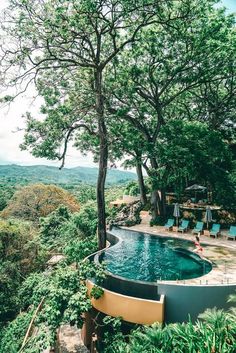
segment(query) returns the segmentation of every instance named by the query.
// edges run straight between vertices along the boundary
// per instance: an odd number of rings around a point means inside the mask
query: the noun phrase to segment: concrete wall
[[[190,315],[192,320],[195,321],[200,313],[204,312],[207,308],[211,308],[215,307],[225,309],[227,309],[234,304],[232,303],[227,303],[229,295],[235,293],[236,289],[236,285],[204,285],[170,284],[158,283],[158,294],[165,295],[165,315],[164,315],[166,323],[177,322],[182,322],[187,321]]]
[[[127,322],[140,324],[147,325],[153,324],[154,322],[158,322],[162,323],[164,320],[164,296],[161,296],[159,301],[148,300],[126,296],[104,289],[102,297],[96,300],[93,298],[91,299],[93,307],[97,310],[107,315],[114,317],[120,317]],[[90,293],[94,285],[91,281],[87,280],[86,284],[89,292]]]

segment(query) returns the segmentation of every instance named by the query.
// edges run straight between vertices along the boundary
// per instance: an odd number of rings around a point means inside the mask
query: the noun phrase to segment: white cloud
[[[56,166],[60,166],[60,161],[50,161],[44,158],[35,158],[27,151],[21,151],[19,146],[23,141],[24,131],[22,130],[25,126],[24,119],[22,119],[22,115],[27,111],[31,111],[34,116],[38,116],[40,119],[39,109],[40,103],[38,99],[32,106],[32,98],[28,97],[18,97],[9,107],[0,109],[0,164],[6,164],[13,163],[23,165],[46,164]],[[91,154],[85,157],[80,154],[78,150],[69,147],[65,167],[86,166],[95,166]]]

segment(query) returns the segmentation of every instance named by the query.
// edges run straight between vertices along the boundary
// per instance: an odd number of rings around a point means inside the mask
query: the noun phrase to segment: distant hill
[[[73,184],[84,183],[95,184],[97,180],[98,168],[81,167],[71,168],[65,168],[60,170],[56,167],[46,166],[42,165],[26,166],[21,166],[13,164],[14,165],[0,165],[0,182],[17,183],[38,183],[36,182],[59,184]],[[114,169],[108,170],[108,171],[106,184],[109,185],[122,184],[132,180],[136,180],[137,178],[136,174],[129,172]]]

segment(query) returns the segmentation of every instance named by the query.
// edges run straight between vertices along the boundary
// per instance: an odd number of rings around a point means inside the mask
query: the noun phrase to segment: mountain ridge
[[[34,183],[41,182],[45,183],[68,184],[75,184],[82,183],[95,184],[97,180],[98,168],[94,167],[83,167],[79,166],[71,168],[63,168],[61,171],[58,167],[43,165],[37,165],[23,166],[16,164],[7,164],[5,165],[0,165],[0,181],[8,182],[19,181]],[[108,169],[106,185],[122,184],[132,180],[136,180],[137,178],[136,174],[131,172],[118,170],[119,169]]]

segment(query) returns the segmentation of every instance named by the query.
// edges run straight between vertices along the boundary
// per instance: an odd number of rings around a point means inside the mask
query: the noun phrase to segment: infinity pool
[[[116,275],[129,279],[151,282],[158,280],[177,280],[190,279],[200,277],[211,271],[212,267],[210,263],[202,259],[197,255],[187,249],[192,247],[189,241],[178,239],[164,238],[147,234],[117,228],[113,228],[111,233],[120,238],[119,242],[102,253],[101,259],[106,261],[108,271]]]

